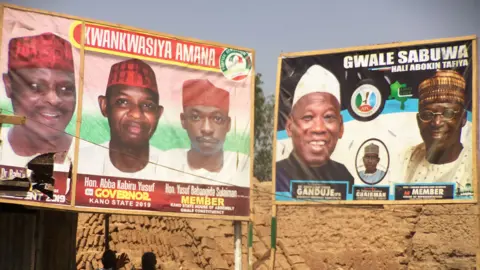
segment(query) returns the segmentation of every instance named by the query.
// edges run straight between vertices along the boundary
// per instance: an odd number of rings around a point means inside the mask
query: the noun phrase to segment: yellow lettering
[[[100,188],[95,190],[95,196],[99,198],[123,199],[128,200],[147,201],[151,201],[151,199],[148,192],[129,191],[123,190],[118,190],[104,189]]]
[[[191,197],[190,202],[191,200],[191,204],[199,204],[204,205],[205,203],[204,197]]]
[[[184,204],[200,205],[219,206],[224,206],[224,198],[215,198],[205,197],[187,196],[182,196],[181,199],[181,203]]]

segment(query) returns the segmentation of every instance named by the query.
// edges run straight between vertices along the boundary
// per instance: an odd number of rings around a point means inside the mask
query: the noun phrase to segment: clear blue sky
[[[320,0],[245,0],[241,1],[199,0],[136,0],[132,1],[122,0],[12,0],[3,2],[127,25],[176,35],[214,41],[256,49],[256,71],[262,73],[265,81],[264,90],[269,94],[275,92],[277,58],[281,52],[316,50],[403,41],[459,36],[476,34],[480,36],[480,0],[474,0],[338,0],[334,1]]]

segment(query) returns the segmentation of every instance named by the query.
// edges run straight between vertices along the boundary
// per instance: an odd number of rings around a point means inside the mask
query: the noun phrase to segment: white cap
[[[297,103],[300,98],[311,93],[320,92],[332,94],[337,100],[341,105],[340,92],[340,84],[335,75],[323,67],[319,65],[312,65],[301,78],[296,87],[293,100],[292,107]]]

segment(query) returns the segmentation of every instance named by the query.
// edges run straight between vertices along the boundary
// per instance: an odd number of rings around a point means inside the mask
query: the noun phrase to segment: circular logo
[[[250,54],[247,52],[239,50],[227,48],[222,53],[220,57],[220,68],[225,77],[230,80],[237,81],[241,81],[245,79],[249,74],[252,68],[252,60]]]
[[[353,112],[358,116],[362,118],[367,118],[375,114],[380,108],[382,104],[382,97],[381,93],[378,88],[371,84],[363,84],[354,91],[351,97],[351,107]]]

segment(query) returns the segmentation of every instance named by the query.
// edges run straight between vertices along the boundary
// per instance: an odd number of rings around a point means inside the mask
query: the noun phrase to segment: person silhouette
[[[98,269],[101,270],[116,270],[120,269],[130,262],[130,261],[128,257],[125,253],[122,253],[117,259],[116,254],[116,252],[109,249],[104,252],[101,261],[102,259],[103,268]]]
[[[117,262],[116,255],[114,251],[110,250],[106,250],[103,254],[101,261],[102,261],[103,267],[101,270],[117,270],[116,266]]]
[[[154,270],[156,269],[156,265],[157,263],[155,254],[151,252],[147,252],[143,254],[142,259],[142,270]]]

